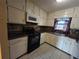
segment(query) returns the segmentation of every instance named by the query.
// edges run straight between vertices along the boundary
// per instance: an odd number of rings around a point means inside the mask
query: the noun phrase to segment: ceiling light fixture
[[[63,0],[55,0],[59,3],[63,2]]]

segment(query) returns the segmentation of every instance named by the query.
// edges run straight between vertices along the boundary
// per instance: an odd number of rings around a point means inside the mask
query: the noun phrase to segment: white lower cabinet
[[[21,37],[23,38],[19,38],[12,40],[10,40],[10,59],[15,59],[20,56],[27,52],[27,37]]]
[[[59,38],[55,35],[51,34],[47,34],[47,38],[46,42],[47,42],[54,46],[57,46],[57,42],[58,42],[57,38]]]
[[[46,42],[62,50],[63,51],[64,51],[70,54],[75,57],[79,58],[79,43],[77,43],[74,39],[64,36],[58,36],[53,34],[47,33],[42,33],[41,38],[41,43]]]
[[[57,48],[62,49],[63,49],[64,41],[63,37],[59,37],[59,35],[57,40],[59,40],[55,43],[57,43],[56,46]]]
[[[71,44],[71,48],[70,53],[71,55],[76,57],[79,58],[79,43],[76,43],[75,39]]]
[[[70,51],[71,39],[67,38],[69,37],[64,37],[63,42],[64,43],[63,46],[62,50],[68,53],[70,52]]]
[[[52,45],[68,53],[70,52],[70,48],[71,42],[72,42],[70,38],[63,36],[58,36],[51,34],[45,34],[47,35],[46,38],[45,42],[47,42]]]
[[[58,36],[58,42],[57,47],[62,50],[68,53],[70,52],[70,48],[71,42],[69,38],[67,37],[62,36]]]
[[[46,39],[46,34],[44,33],[42,33],[40,39],[40,44],[44,43]]]

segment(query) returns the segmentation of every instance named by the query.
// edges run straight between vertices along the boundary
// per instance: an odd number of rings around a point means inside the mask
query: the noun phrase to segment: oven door
[[[34,50],[40,46],[40,34],[39,33],[35,35],[36,34],[34,34],[30,36],[29,35],[28,42],[28,53],[32,52]]]

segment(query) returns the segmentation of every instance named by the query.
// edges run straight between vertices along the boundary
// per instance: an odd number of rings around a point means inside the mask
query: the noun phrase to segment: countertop
[[[79,58],[79,43],[77,42],[73,39],[69,37],[62,34],[53,33],[49,33],[45,32],[43,33],[41,33],[45,35],[45,42],[46,42],[58,48],[63,51],[64,51],[69,54],[75,57]]]
[[[73,35],[68,34],[68,35],[63,34],[54,32],[41,32],[44,33],[48,33],[53,34],[57,36],[62,36],[70,38],[76,41],[77,43],[79,40],[79,39],[76,39],[78,38],[71,36]]]

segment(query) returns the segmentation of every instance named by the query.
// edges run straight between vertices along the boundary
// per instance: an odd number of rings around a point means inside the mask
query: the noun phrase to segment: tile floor
[[[45,43],[45,44],[42,45],[37,49],[31,53],[23,56],[24,57],[18,58],[21,59],[74,59],[70,57],[72,56],[66,54],[66,53],[63,52]]]

